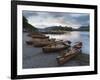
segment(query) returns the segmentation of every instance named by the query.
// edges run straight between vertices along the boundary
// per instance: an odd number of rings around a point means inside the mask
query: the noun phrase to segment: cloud
[[[69,15],[75,18],[80,17],[84,17],[90,15],[86,13],[72,13],[70,14]]]
[[[22,12],[23,16],[27,17],[26,18],[34,16],[38,16],[38,14],[36,12],[24,10]]]
[[[81,25],[89,25],[90,18],[89,20],[89,15],[84,15],[82,16],[74,18],[79,22],[80,22]]]
[[[37,11],[23,11],[23,16],[24,16],[28,19],[29,23],[35,26],[40,28],[44,28],[50,26],[56,26],[60,25],[65,26],[70,26],[74,28],[86,25],[89,25],[89,14],[84,14],[86,13],[82,14],[84,13],[74,13],[60,12],[51,12]]]

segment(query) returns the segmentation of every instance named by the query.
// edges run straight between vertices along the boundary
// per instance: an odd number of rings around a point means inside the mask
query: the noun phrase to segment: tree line
[[[28,21],[23,15],[23,29],[27,30],[28,31],[32,31],[30,32],[34,31],[38,31],[38,29],[36,28],[28,22]]]

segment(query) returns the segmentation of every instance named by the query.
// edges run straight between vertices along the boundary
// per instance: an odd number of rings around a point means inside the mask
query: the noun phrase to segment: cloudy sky
[[[60,12],[48,12],[40,11],[42,12],[38,11],[28,11],[24,10],[22,13],[24,17],[25,16],[27,18],[29,23],[38,28],[43,28],[53,26],[59,26],[60,25],[65,26],[69,26],[70,28],[70,26],[74,28],[77,28],[81,26],[85,26],[89,25],[89,14],[85,13],[74,13]]]

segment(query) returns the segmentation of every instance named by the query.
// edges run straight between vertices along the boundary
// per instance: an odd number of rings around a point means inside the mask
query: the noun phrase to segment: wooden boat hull
[[[47,39],[45,39],[33,38],[33,40],[32,38],[33,44],[38,44],[40,42],[44,42],[45,40],[45,42],[49,41],[48,37]]]
[[[66,47],[57,48],[47,47],[43,47],[42,49],[44,53],[47,53],[60,51],[68,48],[70,46],[64,46]]]
[[[80,44],[75,45],[67,52],[63,55],[61,56],[59,56],[55,59],[57,59],[58,64],[64,64],[65,63],[80,53],[81,53],[82,43],[78,43]],[[64,52],[63,51],[63,53],[64,53]]]
[[[36,35],[32,36],[32,38],[36,38],[45,39],[49,38],[49,36],[45,36]]]
[[[61,65],[62,64],[66,63],[67,62],[77,55],[79,54],[77,53],[76,53],[63,57],[59,57],[55,59],[57,59],[57,63]]]
[[[42,35],[42,34],[37,32],[34,32],[30,33],[26,36],[32,37],[34,35]]]
[[[81,49],[79,50],[78,50],[73,53],[67,53],[66,57],[65,55],[59,56],[56,58],[58,63],[59,64],[63,64],[67,62],[71,59],[76,56],[80,53],[81,53]]]
[[[34,43],[34,47],[43,47],[49,45],[49,43]]]

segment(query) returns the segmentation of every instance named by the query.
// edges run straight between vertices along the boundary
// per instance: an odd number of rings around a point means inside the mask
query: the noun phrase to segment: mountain
[[[23,16],[23,30],[26,31],[32,31],[30,32],[34,31],[38,31],[38,29],[33,26],[30,24],[29,24],[27,19]]]
[[[78,28],[78,30],[83,31],[89,31],[89,26],[80,26],[82,27]]]
[[[53,26],[45,28],[46,31],[57,31],[62,30],[63,31],[72,30],[72,27],[63,26],[65,27],[61,26]]]

